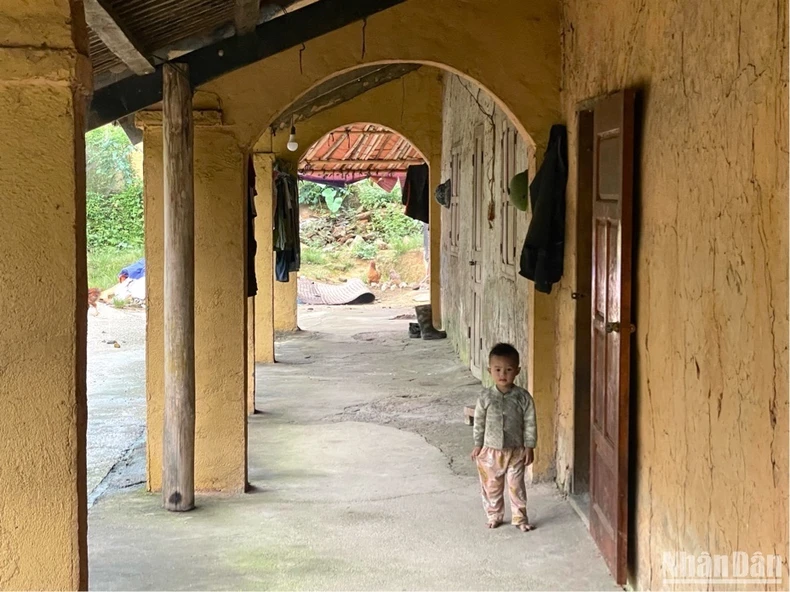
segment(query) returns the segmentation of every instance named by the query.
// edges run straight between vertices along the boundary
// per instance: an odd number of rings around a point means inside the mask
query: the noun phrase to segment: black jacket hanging
[[[403,189],[402,201],[405,206],[405,215],[425,223],[429,223],[429,168],[427,164],[413,165],[408,167]]]
[[[255,237],[255,230],[254,219],[257,214],[255,206],[256,186],[256,179],[253,162],[251,157],[248,164],[248,186],[247,190],[248,196],[247,229],[247,296],[250,297],[256,296],[258,290],[255,269],[255,259],[257,251],[257,243]]]
[[[567,137],[565,125],[553,125],[550,131],[549,142],[543,162],[530,187],[530,198],[532,209],[532,218],[520,257],[520,275],[535,282],[535,289],[541,292],[550,293],[553,285],[561,279],[563,272],[565,221],[565,195],[568,172],[567,163]]]

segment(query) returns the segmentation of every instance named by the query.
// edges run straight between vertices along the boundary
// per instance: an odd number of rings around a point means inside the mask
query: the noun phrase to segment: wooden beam
[[[86,21],[88,25],[108,48],[114,54],[126,64],[132,72],[140,76],[152,73],[155,68],[144,55],[127,30],[123,28],[121,22],[106,0],[84,0],[84,8]]]
[[[230,72],[267,58],[402,3],[407,0],[322,0],[298,10],[259,25],[250,35],[240,37],[236,36],[218,42],[180,57],[175,61],[188,66],[192,87],[197,87]],[[162,65],[146,76],[127,78],[98,90],[94,93],[88,118],[88,129],[90,130],[145,108],[162,100]]]
[[[298,100],[285,112],[279,116],[271,126],[275,132],[290,127],[291,117],[297,123],[342,103],[346,102],[368,91],[398,79],[420,68],[419,64],[406,63],[383,65],[371,70],[366,68],[361,72],[355,72],[345,73],[326,81],[315,88]]]
[[[163,91],[164,193],[164,287],[165,393],[162,488],[164,507],[171,511],[187,511],[194,508],[195,391],[194,304],[194,199],[192,95],[186,66],[168,64],[163,69]]]
[[[235,0],[234,9],[234,23],[237,36],[245,35],[253,31],[258,23],[260,12],[260,0]]]

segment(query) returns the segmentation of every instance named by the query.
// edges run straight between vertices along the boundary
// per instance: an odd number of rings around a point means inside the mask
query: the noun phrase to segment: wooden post
[[[164,155],[164,286],[165,394],[162,487],[164,506],[169,511],[187,511],[194,508],[195,408],[194,287],[194,200],[192,96],[187,66],[166,64],[163,68],[163,133]]]

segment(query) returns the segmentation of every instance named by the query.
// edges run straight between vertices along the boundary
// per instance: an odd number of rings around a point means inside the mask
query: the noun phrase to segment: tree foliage
[[[87,243],[90,250],[109,248],[121,250],[142,245],[144,240],[143,209],[143,187],[141,178],[133,166],[132,157],[135,150],[120,127],[109,125],[86,133]]]

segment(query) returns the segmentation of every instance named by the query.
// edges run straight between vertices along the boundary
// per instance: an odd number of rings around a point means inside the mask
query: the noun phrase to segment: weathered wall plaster
[[[87,415],[85,377],[87,313],[87,282],[85,248],[85,194],[84,121],[85,101],[90,90],[90,66],[87,56],[87,35],[80,2],[4,0],[0,6],[0,191],[0,253],[0,315],[0,389],[3,399],[0,433],[0,589],[87,589],[87,512],[85,438]]]
[[[380,86],[336,106],[316,114],[297,125],[297,137],[300,147],[296,153],[287,152],[288,133],[280,133],[273,136],[269,130],[262,135],[255,147],[256,152],[274,153],[276,157],[292,163],[294,167],[303,154],[316,142],[333,130],[355,123],[372,123],[387,127],[407,138],[425,157],[431,168],[431,187],[438,185],[441,159],[442,71],[431,67],[423,67],[399,79]],[[296,329],[295,285],[275,283],[275,331],[287,331]],[[438,269],[432,278],[432,301],[434,305],[434,317],[438,322],[441,318],[439,276]],[[266,244],[271,244],[271,234],[259,238]],[[431,260],[439,261],[438,241],[433,248],[438,255]],[[437,238],[441,234],[439,218],[434,227],[439,227]]]
[[[441,282],[445,325],[454,346],[461,358],[488,387],[491,383],[487,370],[487,351],[498,342],[510,342],[521,352],[523,370],[516,383],[533,388],[528,371],[529,359],[537,354],[529,336],[531,284],[518,274],[518,258],[530,218],[528,213],[511,210],[515,218],[516,254],[507,260],[503,257],[504,235],[502,224],[503,213],[508,200],[507,187],[511,179],[505,178],[502,165],[503,153],[502,138],[508,128],[514,131],[514,125],[485,92],[455,75],[447,74],[445,78],[443,106],[443,132],[442,181],[451,177],[451,156],[456,153],[460,159],[460,186],[453,191],[458,193],[460,229],[458,245],[451,244],[450,235],[452,229],[450,209],[442,208]],[[473,212],[473,151],[475,130],[483,125],[484,159],[482,189],[483,255],[478,265],[482,266],[482,329],[483,349],[481,370],[471,366],[470,329],[473,322],[472,304],[473,270],[469,263],[472,258]],[[554,397],[551,389],[538,388],[533,393],[538,413],[539,439],[533,473],[536,478],[551,478],[554,455]],[[535,174],[534,163],[535,146],[530,138],[517,138],[515,172],[529,170],[530,179]],[[492,200],[494,218],[489,224],[488,215]]]
[[[247,325],[247,306],[245,276],[246,156],[232,133],[222,126],[204,126],[197,124],[195,128],[194,154],[195,188],[195,309],[196,413],[195,488],[201,490],[243,491],[246,485]],[[163,166],[161,124],[146,122],[146,113],[137,117],[144,127],[144,176],[148,310],[147,317],[146,358],[148,489],[155,492],[161,488],[164,393],[163,338]]]
[[[568,489],[573,459],[573,381],[574,305],[570,297],[575,269],[575,109],[578,102],[626,87],[638,88],[642,98],[639,169],[634,296],[636,333],[633,352],[636,377],[630,399],[637,421],[632,446],[634,478],[631,583],[640,590],[662,587],[661,556],[664,551],[727,553],[738,551],[787,554],[788,535],[788,247],[787,4],[750,0],[730,0],[714,3],[563,0],[563,110],[569,126],[571,163],[569,190],[566,277],[561,286],[557,376],[561,396],[557,443],[560,486]]]
[[[524,2],[517,0],[489,0],[460,3],[456,0],[432,0],[419,2],[412,0],[306,43],[304,47],[297,47],[220,78],[201,89],[220,95],[227,120],[237,130],[240,140],[252,146],[275,117],[297,98],[314,86],[338,73],[361,65],[397,61],[422,63],[445,67],[479,82],[514,116],[521,132],[529,133],[540,146],[547,140],[549,127],[559,115],[559,7],[555,0]]]

